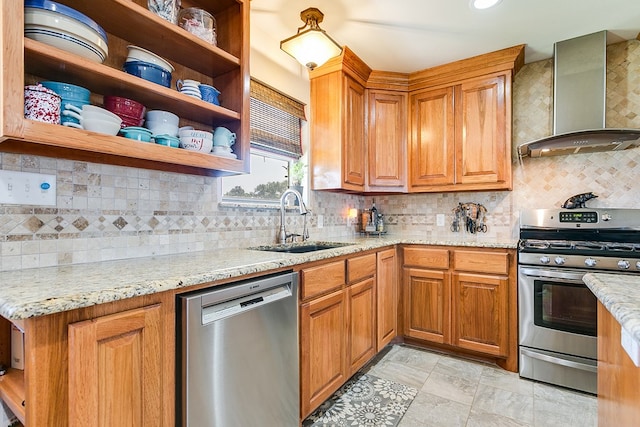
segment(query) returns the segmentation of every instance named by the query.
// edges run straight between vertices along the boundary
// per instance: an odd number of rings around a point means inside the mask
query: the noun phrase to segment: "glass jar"
[[[179,8],[180,8],[181,0],[148,0],[148,9],[157,15],[166,20],[176,25],[177,21]]]
[[[217,45],[216,32],[216,22],[214,17],[208,12],[199,8],[192,7],[180,10],[178,17],[178,25],[182,28],[194,35],[214,45]]]

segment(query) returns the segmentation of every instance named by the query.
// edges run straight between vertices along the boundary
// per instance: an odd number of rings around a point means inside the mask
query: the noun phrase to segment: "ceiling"
[[[321,27],[340,44],[348,46],[374,70],[411,72],[520,44],[526,44],[525,59],[527,63],[552,57],[554,42],[608,29],[608,43],[636,38],[640,30],[640,0],[504,0],[496,7],[486,10],[472,10],[467,0],[251,0],[251,48],[273,61],[288,68],[297,66],[295,60],[279,49],[280,40],[292,36],[302,24],[300,12],[309,7],[318,7],[325,15]]]

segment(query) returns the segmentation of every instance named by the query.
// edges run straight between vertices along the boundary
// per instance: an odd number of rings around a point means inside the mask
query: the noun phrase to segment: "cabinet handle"
[[[567,360],[548,355],[535,352],[525,349],[520,349],[521,353],[532,358],[555,364],[586,371],[590,372],[597,373],[597,366],[590,365],[583,363],[572,361]]]

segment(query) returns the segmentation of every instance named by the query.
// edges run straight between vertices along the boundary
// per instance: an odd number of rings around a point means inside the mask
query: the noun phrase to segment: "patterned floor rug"
[[[342,387],[303,422],[303,427],[318,427],[322,426],[345,427],[396,427],[418,392],[415,388],[367,374],[357,374]]]

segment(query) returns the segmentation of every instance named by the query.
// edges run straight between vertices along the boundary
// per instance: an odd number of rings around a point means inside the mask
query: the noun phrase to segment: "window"
[[[251,146],[250,162],[251,166],[250,174],[222,178],[222,202],[259,204],[279,202],[280,195],[293,184],[292,175],[298,168],[294,166],[302,155],[300,131],[301,127],[301,120],[305,120],[303,104],[264,84],[252,79],[251,84],[250,112]]]

